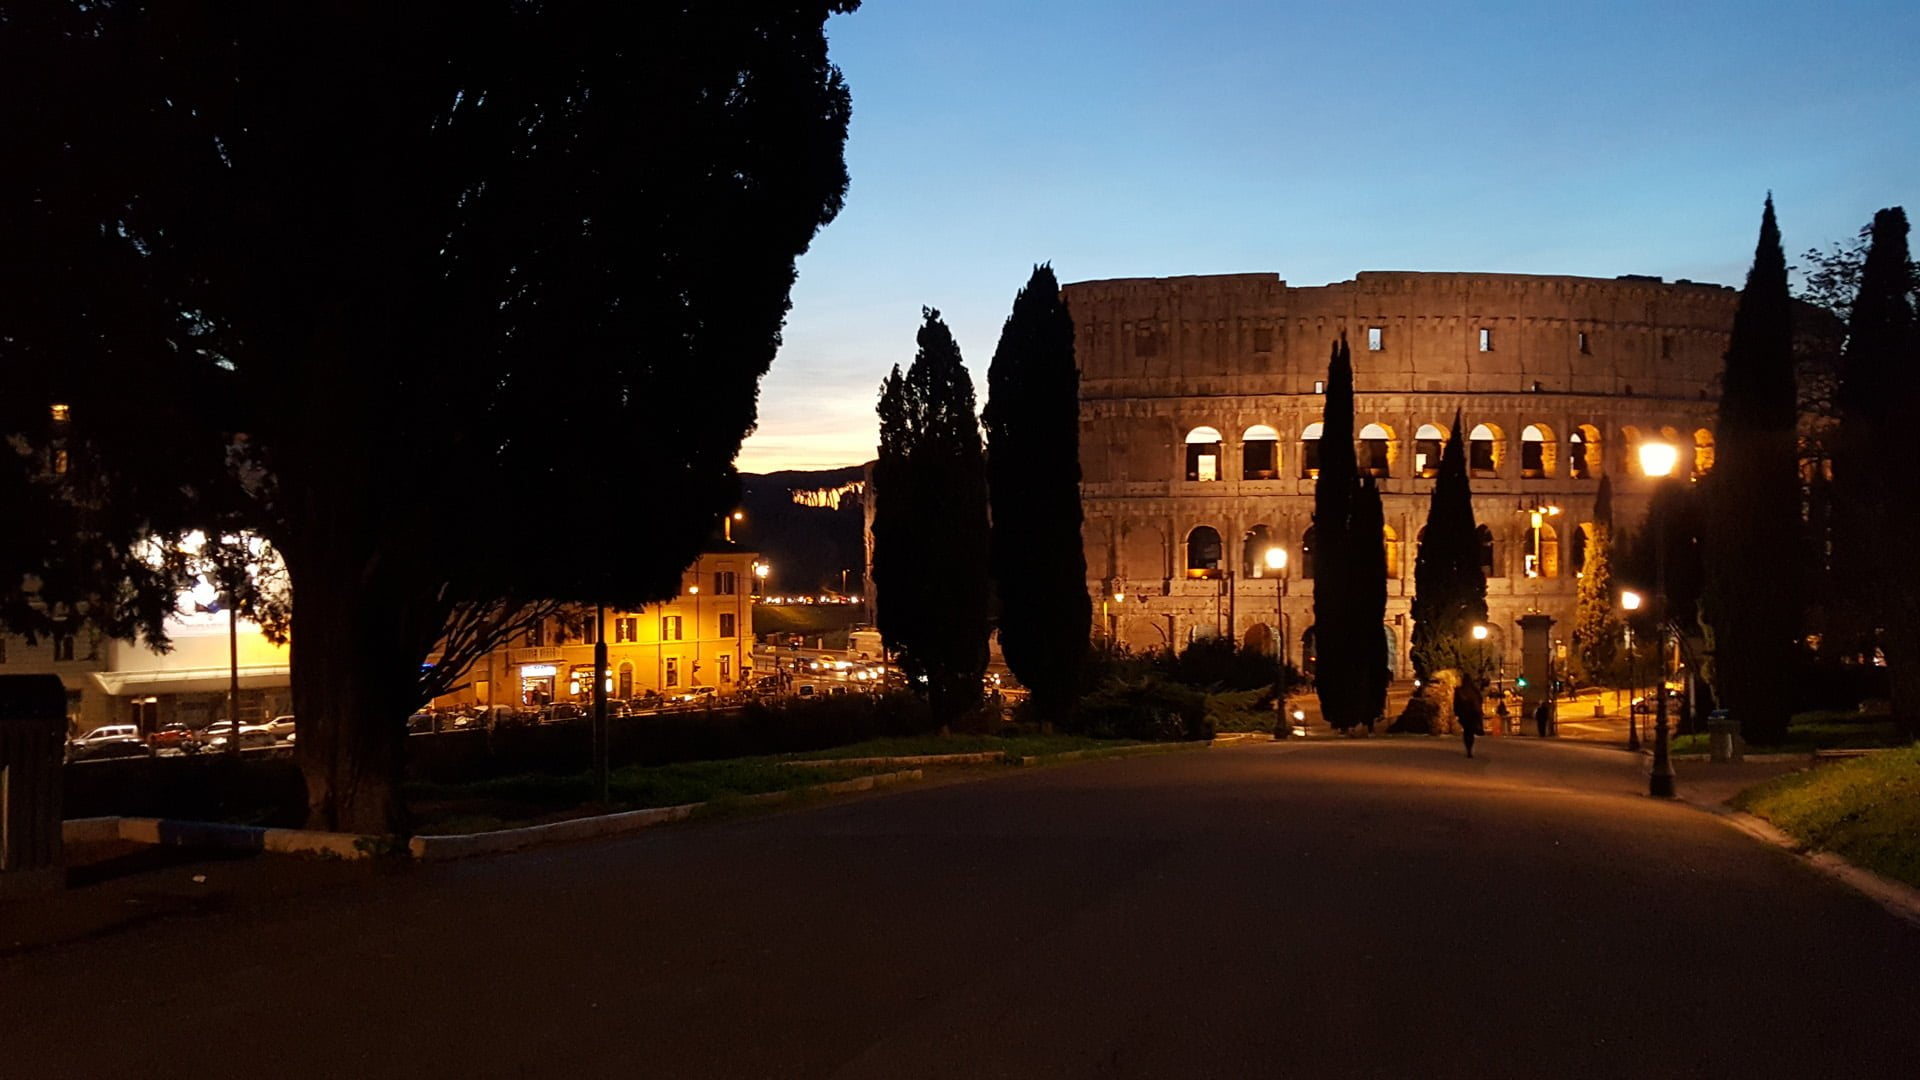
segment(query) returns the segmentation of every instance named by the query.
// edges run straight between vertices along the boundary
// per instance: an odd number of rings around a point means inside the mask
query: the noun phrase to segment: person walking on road
[[[1543,738],[1548,737],[1552,721],[1552,711],[1548,702],[1543,699],[1534,710],[1534,718],[1538,737]]]
[[[1453,706],[1456,718],[1461,728],[1467,757],[1472,758],[1475,739],[1484,733],[1483,699],[1481,689],[1477,681],[1468,678],[1454,691]]]

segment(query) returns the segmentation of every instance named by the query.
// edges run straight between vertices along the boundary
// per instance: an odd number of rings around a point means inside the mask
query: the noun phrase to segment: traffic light
[[[1515,683],[1517,688],[1524,689],[1528,684],[1527,680],[1524,676],[1516,677]]]

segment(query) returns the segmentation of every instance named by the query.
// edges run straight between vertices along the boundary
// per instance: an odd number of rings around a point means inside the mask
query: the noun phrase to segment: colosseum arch
[[[1201,426],[1190,430],[1185,437],[1186,451],[1186,480],[1195,482],[1214,481],[1221,479],[1221,465],[1223,449],[1223,438],[1218,430],[1209,426]]]
[[[1392,466],[1397,456],[1393,432],[1388,426],[1376,422],[1366,424],[1359,432],[1360,453],[1358,462],[1360,475],[1387,478],[1392,475]]]
[[[1641,429],[1634,425],[1623,425],[1621,429],[1621,448],[1626,473],[1631,476],[1638,477],[1644,476],[1639,459],[1639,448],[1644,439]]]
[[[1323,427],[1321,422],[1316,421],[1306,425],[1301,434],[1301,442],[1300,459],[1301,465],[1300,476],[1305,479],[1317,479],[1320,465],[1320,443]]]
[[[1530,480],[1554,476],[1557,461],[1558,445],[1553,432],[1546,424],[1536,422],[1528,425],[1521,431],[1521,476]]]
[[[1403,544],[1396,530],[1390,525],[1384,525],[1383,530],[1383,542],[1386,565],[1386,579],[1391,580],[1399,580],[1402,575]]]
[[[1414,475],[1423,478],[1431,478],[1437,475],[1448,432],[1436,425],[1428,423],[1420,425],[1415,434],[1414,453]]]
[[[1693,433],[1693,472],[1697,475],[1705,475],[1711,471],[1715,462],[1715,442],[1713,433],[1709,428],[1701,427]]]
[[[1241,557],[1240,575],[1244,578],[1255,579],[1280,576],[1280,569],[1269,565],[1268,552],[1276,547],[1276,541],[1270,527],[1265,524],[1257,524],[1248,530],[1243,539]]]
[[[1194,527],[1186,536],[1186,577],[1191,578],[1219,578],[1224,576],[1225,570],[1221,537],[1217,531],[1210,526],[1203,525]]]
[[[1580,424],[1570,434],[1570,476],[1575,479],[1593,479],[1603,471],[1603,446],[1600,430],[1593,424]]]
[[[1310,525],[1302,535],[1300,559],[1300,578],[1311,580],[1314,576],[1315,566],[1315,552],[1317,540],[1316,528]]]
[[[1280,466],[1279,432],[1269,425],[1257,424],[1247,428],[1242,436],[1243,480],[1265,480],[1278,478]]]
[[[1468,461],[1470,475],[1477,477],[1497,477],[1504,460],[1506,451],[1504,434],[1498,426],[1487,423],[1478,423],[1469,434]]]
[[[1560,576],[1560,545],[1557,532],[1550,522],[1542,521],[1539,527],[1529,530],[1528,539],[1533,549],[1527,552],[1525,576],[1531,578],[1556,578]]]
[[[1489,578],[1501,578],[1506,576],[1500,564],[1497,540],[1492,530],[1484,523],[1476,528],[1476,538],[1479,550],[1480,562],[1484,575]]]

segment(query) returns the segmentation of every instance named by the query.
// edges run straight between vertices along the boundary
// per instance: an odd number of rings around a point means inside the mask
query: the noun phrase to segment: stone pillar
[[[1521,691],[1524,711],[1523,722],[1530,722],[1535,707],[1550,696],[1553,670],[1551,629],[1554,624],[1552,617],[1543,613],[1532,613],[1521,616],[1517,621],[1522,631],[1522,672],[1527,684]]]

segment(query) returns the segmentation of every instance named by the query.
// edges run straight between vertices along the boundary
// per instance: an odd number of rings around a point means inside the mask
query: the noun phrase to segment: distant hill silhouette
[[[841,590],[844,570],[846,588],[851,594],[864,592],[864,513],[859,488],[863,481],[864,465],[824,470],[789,470],[764,474],[741,474],[741,507],[747,518],[734,530],[735,540],[760,552],[774,567],[770,591],[776,594]]]

